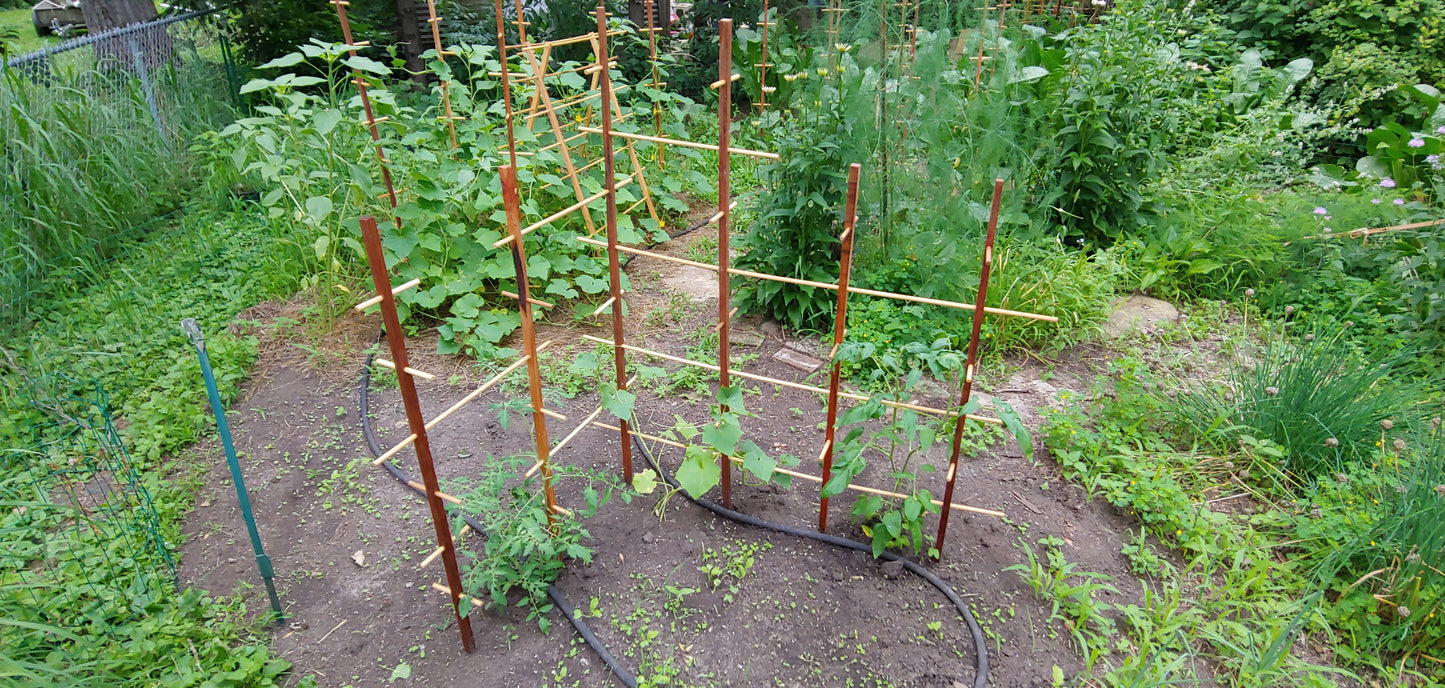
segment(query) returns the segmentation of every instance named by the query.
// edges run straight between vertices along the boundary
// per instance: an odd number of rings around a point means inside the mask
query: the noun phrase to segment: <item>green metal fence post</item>
[[[274,572],[270,559],[264,552],[232,439],[222,406],[217,386],[205,346],[204,337],[195,319],[188,318],[181,321],[181,327],[198,353],[202,372],[226,455],[244,521],[247,527],[258,567],[268,593],[272,609],[276,616],[276,623],[280,624],[284,618],[274,583]]]

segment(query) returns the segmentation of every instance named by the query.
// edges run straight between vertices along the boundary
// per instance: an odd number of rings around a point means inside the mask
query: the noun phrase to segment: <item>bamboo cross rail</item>
[[[622,138],[703,150],[718,151],[719,145],[655,136],[651,136],[627,132],[614,131],[611,135]],[[736,148],[728,148],[729,153],[777,161],[781,159],[779,155],[775,153]],[[600,129],[588,127],[579,127],[580,131],[596,134],[603,133]]]
[[[855,287],[849,287],[850,293],[973,311],[978,305]],[[743,270],[731,269],[731,275],[830,290],[837,290],[839,285]],[[618,250],[627,253],[691,266],[716,272],[719,268],[714,265],[672,256],[642,249],[620,246]],[[984,312],[988,314],[1023,318],[1047,322],[1058,322],[1058,317],[1021,311],[991,307],[985,307]],[[576,241],[600,246],[600,242],[579,236]]]
[[[425,424],[425,429],[429,431],[477,399],[482,394],[500,382],[508,375],[523,366],[527,364],[532,355],[526,354],[501,371],[497,373],[468,395]],[[372,465],[379,465],[412,444],[418,436],[412,434],[373,461]],[[537,346],[537,353],[544,351],[553,343],[549,340]]]
[[[408,358],[403,334],[392,293],[379,231],[373,216],[360,217],[365,251],[377,293],[382,296],[381,309],[389,348],[396,366],[399,386],[423,480],[421,488],[426,497],[438,546],[443,548],[442,560],[444,565],[454,614],[465,650],[469,653],[476,648],[469,617],[462,614],[459,606],[463,586],[447,515],[434,466],[424,420],[412,375],[408,373]]]
[[[825,395],[830,391],[824,388],[741,371],[734,370],[730,373],[735,376],[760,382]],[[719,373],[719,366],[683,358],[636,346],[624,344],[622,348],[637,353]],[[946,410],[898,401],[879,399],[881,405],[939,416],[948,416],[956,414]],[[1002,420],[967,413],[965,417],[971,420],[992,424],[1002,424]],[[840,391],[838,396],[857,401],[870,401],[872,397],[844,391]],[[583,338],[600,344],[611,345],[610,341],[584,334]]]
[[[1342,237],[1349,238],[1363,237],[1396,231],[1419,229],[1437,226],[1445,225],[1445,219],[1441,219],[1374,228],[1360,228],[1346,232],[1314,235],[1305,237],[1304,239],[1338,238]]]
[[[908,495],[849,483],[846,488],[855,491],[898,499],[905,499]],[[1004,512],[954,503],[949,503],[950,509],[998,517],[1007,517]],[[635,436],[642,440],[666,445],[686,450],[689,445],[662,437],[634,432]],[[824,483],[823,478],[803,472],[774,467],[774,472],[820,484]],[[616,431],[617,427],[594,421],[592,425],[602,429]],[[730,461],[741,465],[746,460],[738,457],[728,457]],[[932,499],[932,503],[937,506],[943,506],[942,500]]]

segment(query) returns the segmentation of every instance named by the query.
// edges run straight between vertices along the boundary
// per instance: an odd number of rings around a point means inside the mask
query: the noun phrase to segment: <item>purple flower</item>
[[[1441,126],[1437,128],[1436,133],[1441,134],[1445,134],[1445,126]]]
[[[1425,161],[1432,164],[1439,162],[1440,158],[1440,154],[1432,154],[1426,156]]]
[[[1387,177],[1379,182],[1379,186],[1385,188],[1396,188],[1396,181],[1389,177]]]
[[[1328,214],[1327,208],[1322,207],[1316,207],[1313,211],[1314,215],[1324,216]]]
[[[1381,203],[1381,199],[1377,198],[1373,198],[1371,202],[1376,205],[1377,205]]]
[[[1393,204],[1399,206],[1403,206],[1406,202],[1402,199],[1400,199],[1396,198],[1398,199],[1394,199]]]
[[[1425,142],[1422,138],[1416,137],[1410,139],[1407,143],[1408,146],[1412,148],[1421,148],[1425,146]]]

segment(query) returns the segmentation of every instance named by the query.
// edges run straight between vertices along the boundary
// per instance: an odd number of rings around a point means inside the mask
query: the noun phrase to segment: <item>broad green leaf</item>
[[[721,469],[714,458],[714,453],[709,447],[693,446],[686,451],[686,455],[675,476],[681,487],[694,498],[698,498],[720,483]]]
[[[329,108],[316,113],[311,123],[318,133],[324,136],[330,133],[343,118],[343,114],[337,109],[333,108]]]
[[[279,68],[293,66],[303,62],[303,55],[298,52],[293,52],[274,59],[258,67],[260,69]]]
[[[704,443],[719,452],[730,456],[736,451],[738,441],[742,438],[742,427],[736,422],[724,419],[717,422],[705,425],[702,430],[701,439]]]
[[[318,224],[324,221],[331,213],[333,209],[333,203],[329,197],[323,196],[311,196],[305,202],[306,210],[311,219]]]
[[[602,387],[601,396],[601,404],[603,408],[620,420],[630,420],[636,399],[636,395],[629,391],[616,389],[615,385],[607,384]]]
[[[743,441],[740,445],[744,459],[743,468],[762,481],[770,481],[776,473],[777,462],[751,441]]]
[[[647,469],[634,475],[632,485],[634,490],[640,494],[651,494],[655,489],[657,485],[656,473],[651,469]]]

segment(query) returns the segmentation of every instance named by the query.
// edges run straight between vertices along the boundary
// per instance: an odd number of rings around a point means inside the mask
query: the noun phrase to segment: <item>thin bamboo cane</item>
[[[733,370],[731,374],[742,378],[819,394],[828,394],[828,389],[751,373]],[[671,355],[632,345],[622,345],[625,349],[641,354],[712,371],[719,372],[718,366]],[[920,405],[888,400],[878,400],[883,405],[932,415],[945,416],[957,415],[949,411]],[[1002,420],[971,414],[965,414],[966,419],[992,424],[1002,424]],[[870,401],[872,397],[840,391],[841,397],[857,401]],[[584,339],[607,345],[613,345],[610,341],[588,335],[583,335]]]
[[[445,551],[443,547],[438,547],[432,554],[427,557],[418,565],[418,569],[423,569],[429,565],[439,557]],[[455,538],[459,541],[470,529],[469,525],[464,524],[462,528]]]
[[[635,133],[613,131],[612,135],[617,137],[661,144],[672,145],[716,152],[720,147],[715,144],[699,143],[685,140],[639,134]],[[729,153],[772,160],[780,160],[780,155],[773,153],[737,148],[729,148]],[[578,129],[589,133],[600,134],[602,130],[590,127],[581,127]]]
[[[906,499],[909,495],[872,488],[849,483],[846,487],[851,490],[899,499]],[[998,517],[1006,517],[1005,512],[953,503],[949,503],[950,509]],[[686,450],[689,445],[665,438],[633,431],[633,434],[640,439]],[[775,472],[820,484],[824,482],[822,478],[806,473],[783,468],[774,468]],[[592,425],[601,429],[616,431],[618,427],[599,422],[593,422]],[[729,457],[732,463],[742,464],[745,460],[738,457]],[[931,503],[941,507],[943,502],[934,498]]]
[[[493,376],[472,392],[427,423],[424,428],[429,431],[442,422],[459,411],[502,380],[508,375],[527,363],[530,356],[525,355]],[[373,465],[380,465],[415,441],[417,435],[413,434],[396,445],[372,462]],[[549,340],[538,346],[536,350],[539,354],[547,349],[553,342]]]
[[[403,369],[407,374],[422,378],[430,381],[435,379],[435,375],[409,367]],[[396,366],[392,361],[382,358],[376,358],[374,362],[378,365],[396,371]]]
[[[610,193],[607,189],[598,193],[580,200],[572,205],[565,208],[522,229],[519,236],[523,236],[581,209],[583,209],[589,204],[605,197]],[[513,242],[515,238],[510,235],[492,244],[494,248],[499,248]],[[624,177],[617,187],[625,186],[632,181],[632,177]]]
[[[555,304],[532,297],[529,297],[528,300],[535,305],[550,309],[555,308]],[[509,291],[501,290],[497,293],[507,298],[516,299],[520,298],[518,294]]]
[[[533,50],[527,50],[525,54],[529,64],[536,75],[535,94],[544,110],[555,137],[560,143],[559,152],[573,187],[575,196],[579,202],[583,201],[584,194],[573,163],[569,147],[565,144],[565,135],[561,127],[546,84],[547,65],[545,61],[539,64]],[[595,233],[596,227],[591,215],[584,202],[581,209],[589,235]],[[532,117],[526,119],[526,126],[531,127]],[[549,47],[546,52],[551,52]]]
[[[391,294],[395,296],[416,287],[420,285],[420,279],[414,279],[391,289]],[[383,296],[377,295],[354,306],[354,310],[363,311],[372,306],[379,304],[382,300]]]
[[[974,310],[977,305],[854,287],[850,287],[850,293],[858,294],[967,310]],[[837,285],[735,269],[731,269],[730,275],[795,284],[802,286],[833,290],[839,289]],[[691,266],[713,271],[717,271],[717,266],[641,249],[622,246],[618,250],[627,253]],[[1024,318],[1049,322],[1058,322],[1058,317],[990,307],[986,307],[984,311],[989,314]],[[577,241],[599,245],[595,240],[579,237]]]

